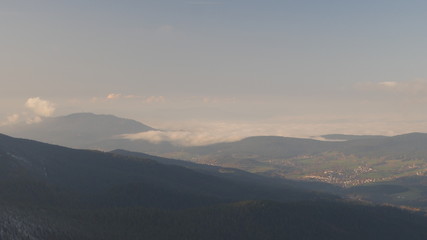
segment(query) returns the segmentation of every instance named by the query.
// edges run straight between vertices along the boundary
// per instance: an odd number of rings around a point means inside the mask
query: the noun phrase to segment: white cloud
[[[14,124],[12,123],[16,123],[18,122],[20,118],[19,114],[14,114],[7,117],[7,122],[11,123]]]
[[[398,82],[394,81],[372,82],[359,83],[357,86],[360,89],[370,91],[376,91],[391,92],[396,93],[416,95],[421,94],[427,94],[427,80],[423,79],[415,79],[417,80],[405,81],[400,81]]]
[[[162,103],[166,101],[166,98],[163,96],[151,96],[144,99],[145,104],[146,103]]]
[[[136,95],[131,95],[133,94],[124,96],[124,98],[129,99],[138,99],[143,97]]]
[[[120,98],[121,96],[121,94],[113,93],[111,93],[107,95],[107,99],[111,100]]]
[[[237,141],[243,138],[255,135],[265,135],[265,128],[245,123],[217,122],[186,121],[185,121],[184,123],[174,122],[170,125],[175,127],[170,130],[141,132],[136,134],[126,134],[119,136],[122,138],[132,140],[136,140],[140,139],[149,141],[153,143],[166,142],[170,142],[173,144],[181,146],[199,146],[212,144],[220,142],[228,142]]]
[[[162,103],[166,101],[166,97],[162,96],[143,96],[130,94],[126,95],[118,93],[111,93],[104,97],[92,97],[91,101],[94,102],[105,102],[114,100],[119,101],[125,101],[138,100],[139,103],[142,100],[143,103],[149,103],[147,104],[156,103]]]
[[[392,88],[398,86],[398,83],[397,82],[389,81],[384,81],[386,82],[382,82],[378,83],[378,85],[386,87],[390,87]]]
[[[137,140],[140,139],[149,141],[153,143],[170,142],[176,145],[185,146],[198,146],[211,144],[219,142],[227,142],[240,140],[243,137],[234,135],[213,134],[208,131],[204,132],[192,131],[149,131],[135,134],[129,134],[121,135],[122,138],[133,140]]]
[[[38,97],[33,97],[35,98],[30,98],[26,101],[25,106],[36,114],[36,115],[44,117],[48,117],[52,115],[54,113],[55,109],[55,108],[54,104],[46,100],[43,100]]]
[[[0,123],[0,126],[4,126],[11,125],[18,123],[20,120],[20,115],[18,114],[13,114],[8,116],[7,116],[6,120]]]

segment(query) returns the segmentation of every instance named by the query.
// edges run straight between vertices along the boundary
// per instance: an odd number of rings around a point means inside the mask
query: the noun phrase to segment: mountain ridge
[[[0,239],[23,239],[43,240],[55,239],[82,240],[144,239],[161,240],[172,239],[183,240],[204,239],[269,240],[282,239],[333,240],[337,239],[396,240],[407,239],[422,240],[427,237],[427,218],[422,215],[394,208],[345,200],[326,194],[310,192],[286,186],[232,180],[218,176],[208,175],[179,166],[161,164],[152,159],[132,157],[91,150],[78,150],[0,134],[0,193]]]
[[[136,199],[141,198],[141,202],[148,201],[148,204],[171,206],[179,202],[177,197],[173,201],[166,197],[164,203],[152,201],[145,198],[144,191],[147,190],[154,195],[170,194],[187,198],[200,198],[200,204],[204,201],[224,202],[241,199],[241,197],[252,199],[262,199],[264,195],[277,200],[286,200],[325,197],[329,196],[296,189],[291,186],[269,186],[262,184],[251,185],[216,175],[209,175],[179,166],[165,165],[152,160],[90,150],[79,150],[23,139],[14,138],[0,134],[0,165],[9,173],[1,177],[13,181],[13,174],[17,174],[20,179],[36,179],[42,183],[58,187],[70,193],[77,193],[77,196],[88,195],[99,199],[99,196],[110,196],[113,204],[127,200],[125,199],[116,199],[133,192]],[[124,189],[128,189],[126,194],[119,193]],[[182,202],[184,206],[189,204]],[[277,190],[282,189],[283,193]]]

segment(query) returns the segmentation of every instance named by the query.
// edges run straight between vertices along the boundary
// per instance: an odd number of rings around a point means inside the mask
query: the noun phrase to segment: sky
[[[414,131],[427,132],[427,76],[426,72],[427,48],[427,2],[414,0],[403,1],[389,0],[352,1],[342,0],[154,0],[72,0],[1,0],[0,5],[0,100],[0,125],[10,125],[22,121],[32,124],[50,116],[58,116],[78,112],[93,112],[135,119],[153,127],[184,132],[185,138],[202,135],[214,141],[253,135],[271,135],[308,137],[331,133],[395,135]]]

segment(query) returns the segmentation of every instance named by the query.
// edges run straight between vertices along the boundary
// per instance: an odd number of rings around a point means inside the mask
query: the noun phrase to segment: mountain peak
[[[56,117],[47,118],[37,124],[26,125],[8,128],[6,134],[12,135],[18,137],[28,138],[45,142],[68,146],[69,147],[84,148],[102,140],[115,138],[117,135],[136,133],[154,130],[154,129],[140,122],[133,120],[110,115],[96,114],[88,112],[84,112],[82,113],[74,113],[69,115]]]

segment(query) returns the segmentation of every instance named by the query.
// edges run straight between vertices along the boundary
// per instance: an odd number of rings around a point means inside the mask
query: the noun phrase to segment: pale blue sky
[[[242,119],[258,121],[315,114],[317,118],[346,119],[352,121],[375,114],[377,120],[404,111],[409,120],[423,121],[426,89],[427,31],[427,1],[403,1],[287,0],[223,0],[199,1],[195,0],[109,1],[12,0],[0,2],[0,74],[3,118],[24,111],[24,104],[28,98],[39,97],[55,104],[56,115],[79,111],[110,113],[155,122],[165,118],[185,121],[187,115],[191,119]],[[392,124],[390,132],[402,132],[401,128],[394,130]],[[108,94],[116,94],[114,98],[107,99]],[[373,131],[373,126],[366,126],[367,131]]]

